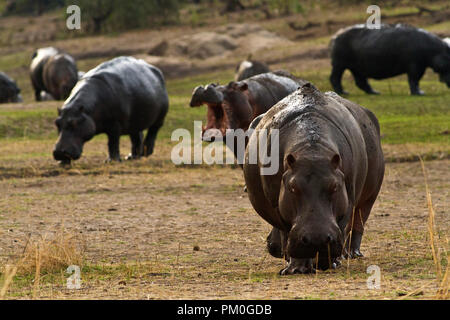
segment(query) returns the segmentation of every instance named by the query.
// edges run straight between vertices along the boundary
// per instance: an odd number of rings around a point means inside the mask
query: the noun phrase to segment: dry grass
[[[40,289],[41,275],[60,272],[71,265],[83,266],[84,260],[84,253],[86,249],[82,239],[81,238],[62,229],[51,236],[45,235],[35,239],[28,237],[25,241],[22,254],[15,259],[15,263],[6,265],[2,273],[4,273],[4,280],[0,292],[0,298],[3,299],[8,291],[9,286],[11,285],[15,276],[18,275],[25,276],[34,274],[32,297],[36,298]]]
[[[444,266],[443,261],[441,257],[441,252],[445,252],[446,255],[448,251],[444,249],[446,244],[448,248],[448,239],[446,236],[446,243],[442,245],[439,241],[438,233],[436,229],[435,216],[435,211],[433,205],[432,199],[428,184],[428,179],[426,170],[424,162],[419,156],[422,169],[424,177],[426,194],[427,205],[428,209],[428,223],[427,227],[428,229],[429,241],[433,259],[436,271],[436,278],[439,283],[439,288],[436,295],[436,299],[448,299],[449,295],[449,291],[448,276],[450,264],[448,254],[446,261],[446,267]],[[445,275],[442,274],[444,268],[446,268]]]

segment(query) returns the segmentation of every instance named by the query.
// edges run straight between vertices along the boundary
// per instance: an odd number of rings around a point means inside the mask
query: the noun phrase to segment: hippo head
[[[446,53],[435,56],[432,62],[432,66],[433,70],[439,74],[440,80],[441,82],[446,83],[449,88],[450,88],[450,47],[449,45],[447,49],[446,47]]]
[[[318,155],[312,151],[306,155],[302,154],[290,153],[284,159],[285,172],[283,173],[279,200],[279,209],[284,221],[288,222],[291,227],[288,234],[287,253],[292,257],[301,259],[308,258],[315,258],[318,252],[319,258],[319,268],[327,270],[330,261],[342,254],[343,240],[341,229],[348,205],[348,200],[343,173],[340,169],[341,165],[341,159],[339,155],[331,151]]]
[[[202,134],[203,141],[211,142],[224,137],[228,129],[247,129],[252,119],[252,109],[249,103],[248,92],[248,87],[246,83],[242,82],[231,82],[226,86],[220,86],[216,84],[211,84],[205,87],[199,86],[194,90],[190,104],[191,108],[205,104],[207,105],[207,124],[203,127]]]
[[[57,126],[59,137],[53,152],[54,159],[64,164],[68,164],[73,160],[79,159],[82,153],[84,143],[91,139],[96,134],[96,127],[93,120],[85,111],[83,106],[73,106],[67,107],[58,110],[59,117],[55,121],[55,125]]]
[[[23,102],[22,97],[20,93],[21,91],[20,89],[15,82],[4,74],[0,72],[0,102],[5,103],[14,103]]]

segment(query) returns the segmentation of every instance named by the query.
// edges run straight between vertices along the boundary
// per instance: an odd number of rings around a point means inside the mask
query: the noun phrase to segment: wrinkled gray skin
[[[36,101],[41,101],[42,97],[42,92],[48,92],[55,100],[62,100],[66,99],[77,82],[79,77],[75,60],[68,54],[61,52],[58,49],[51,47],[39,49],[34,53],[30,67],[30,75],[35,94]]]
[[[357,86],[368,94],[378,94],[368,83],[368,78],[383,79],[407,73],[411,95],[423,95],[424,93],[419,87],[419,82],[428,67],[439,74],[440,81],[446,83],[450,88],[450,47],[441,39],[435,35],[421,29],[399,24],[394,26],[388,25],[382,25],[381,29],[369,29],[364,25],[357,25],[340,30],[333,38],[330,45],[333,70],[330,79],[335,92],[339,94],[346,94],[340,81],[345,70],[349,69],[353,75]]]
[[[15,82],[15,81],[8,77],[5,73],[1,72],[0,73],[0,103],[13,103],[22,102],[22,98],[20,94],[21,90],[20,89]]]
[[[265,114],[255,119],[250,127],[256,129],[247,146],[244,168],[244,174],[250,201],[259,215],[274,227],[267,240],[268,250],[275,257],[284,257],[289,263],[280,273],[284,275],[289,274],[314,272],[314,268],[325,269],[339,265],[340,256],[347,254],[352,257],[361,257],[360,246],[365,224],[379,192],[384,174],[384,159],[380,143],[380,133],[378,121],[372,112],[331,92],[323,94],[312,85],[307,84],[275,105]],[[279,154],[280,168],[276,175],[260,175],[260,164],[249,164],[249,152],[257,142],[259,129],[279,130]],[[314,265],[318,254],[318,265]]]
[[[269,67],[265,64],[261,62],[253,60],[245,60],[240,63],[236,68],[235,82],[236,81],[241,81],[247,79],[256,75],[265,73],[270,72],[270,71]]]
[[[67,164],[80,158],[83,149],[83,145],[97,134],[106,133],[108,137],[109,161],[120,161],[119,139],[121,135],[129,135],[132,143],[131,153],[126,159],[134,159],[152,154],[158,130],[163,124],[165,116],[168,110],[168,96],[163,75],[160,70],[144,61],[129,57],[120,57],[104,63],[85,74],[72,91],[70,96],[59,111],[59,116],[55,122],[59,133],[59,137],[53,152],[54,158],[63,164]],[[145,139],[142,132],[148,129]]]

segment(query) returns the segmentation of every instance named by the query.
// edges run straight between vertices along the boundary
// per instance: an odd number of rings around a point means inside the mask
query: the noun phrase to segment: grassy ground
[[[295,299],[410,299],[435,298],[442,281],[447,263],[449,220],[449,162],[450,90],[439,82],[436,75],[429,70],[420,83],[427,96],[410,97],[405,75],[382,81],[371,81],[372,86],[383,94],[371,97],[357,89],[349,73],[345,73],[343,82],[350,99],[372,110],[380,120],[383,148],[388,162],[384,185],[367,225],[362,247],[365,258],[350,261],[337,270],[310,275],[281,277],[276,274],[283,266],[283,261],[269,256],[265,250],[265,238],[271,228],[253,210],[243,190],[244,184],[241,170],[235,166],[174,166],[170,160],[172,130],[179,128],[193,129],[193,120],[205,120],[205,108],[188,108],[191,92],[196,85],[214,82],[227,83],[233,78],[233,69],[229,66],[218,72],[202,72],[188,76],[182,74],[166,81],[170,97],[170,110],[158,138],[155,153],[152,157],[134,162],[103,164],[107,154],[106,136],[98,136],[86,145],[82,158],[69,169],[59,168],[50,155],[57,136],[53,122],[61,102],[34,103],[28,76],[28,62],[34,47],[50,44],[46,42],[26,42],[12,48],[1,46],[0,69],[11,75],[20,83],[25,99],[25,104],[0,105],[0,253],[0,298],[75,298],[176,299],[180,298]],[[327,57],[316,57],[311,53],[326,49],[329,37],[323,28],[316,33],[287,47],[260,52],[260,58],[279,60],[271,67],[286,69],[312,82],[322,91],[331,90],[329,82],[330,63]],[[123,42],[135,46],[155,31],[139,31],[111,37],[98,37],[107,47]],[[417,155],[427,159],[426,168],[436,221],[432,234],[428,228],[429,210],[423,174]],[[67,290],[65,269],[70,264],[81,265],[82,290]],[[381,290],[369,290],[366,285],[368,265],[378,265],[381,269]],[[96,42],[95,36],[79,39],[59,40],[58,44],[81,51]],[[79,69],[88,70],[109,57],[80,59]],[[281,18],[263,22],[269,29],[289,33]],[[427,25],[430,30],[446,31],[446,22]],[[127,154],[131,144],[124,136],[121,142],[122,155]],[[345,12],[340,19],[359,19],[361,14]],[[430,243],[431,234],[439,256],[434,262]],[[413,12],[410,7],[388,11],[393,14]],[[170,35],[185,32],[181,28],[167,31]],[[19,266],[17,273],[12,272],[8,265]],[[319,14],[316,7],[310,11],[312,16]],[[296,60],[297,53],[305,54]],[[42,268],[36,272],[36,264]]]

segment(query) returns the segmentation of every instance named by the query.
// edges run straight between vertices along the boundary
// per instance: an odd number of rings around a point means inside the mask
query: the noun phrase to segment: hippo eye
[[[296,184],[294,182],[290,182],[289,184],[288,182],[288,189],[291,193],[298,194],[300,193],[300,191]]]

